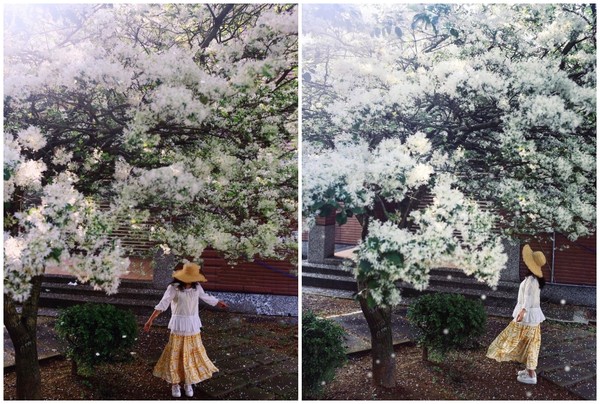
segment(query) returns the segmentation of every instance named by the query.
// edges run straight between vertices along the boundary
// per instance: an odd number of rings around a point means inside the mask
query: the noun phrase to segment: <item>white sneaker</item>
[[[187,397],[193,397],[194,392],[193,391],[193,386],[190,384],[184,384],[184,390]]]
[[[532,376],[534,377],[529,376],[526,372],[526,374],[519,374],[517,378],[518,381],[525,384],[537,384],[537,376]]]
[[[518,371],[518,376],[524,375],[528,374],[527,370],[526,369]]]
[[[172,396],[176,398],[182,397],[181,396],[180,386],[178,384],[176,385],[172,385]]]

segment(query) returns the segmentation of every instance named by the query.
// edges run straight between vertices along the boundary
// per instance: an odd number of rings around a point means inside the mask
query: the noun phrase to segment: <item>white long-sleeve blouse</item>
[[[173,334],[185,336],[194,335],[200,332],[202,325],[199,315],[199,299],[214,307],[218,302],[218,299],[206,293],[200,285],[196,285],[196,289],[192,288],[179,290],[171,283],[167,288],[160,302],[155,306],[155,310],[164,311],[170,306],[172,314],[168,326]]]
[[[522,324],[527,325],[534,326],[544,321],[545,317],[540,306],[540,287],[537,278],[533,276],[527,276],[521,283],[519,289],[517,305],[515,306],[512,317],[515,319],[520,311],[524,308],[525,312],[522,322]]]

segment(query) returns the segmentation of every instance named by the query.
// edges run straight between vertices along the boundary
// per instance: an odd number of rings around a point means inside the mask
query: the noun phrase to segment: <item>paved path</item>
[[[335,321],[345,329],[346,333],[344,338],[345,342],[346,353],[350,354],[369,351],[371,347],[370,334],[364,315],[360,312],[350,313],[338,316],[331,316],[330,319]],[[393,344],[396,345],[409,342],[414,340],[416,333],[414,329],[409,326],[408,322],[405,318],[406,312],[406,308],[402,308],[394,313],[392,328]]]
[[[54,331],[54,319],[47,317],[38,317],[38,359],[43,360],[59,356],[64,352],[64,344],[59,340]],[[6,369],[14,366],[15,361],[14,354],[14,349],[8,333],[6,327],[4,327],[4,368]]]
[[[554,333],[545,333],[542,327],[542,344],[538,366],[538,372],[540,376],[563,387],[585,399],[596,400],[596,334],[589,331],[565,327],[565,329]]]
[[[213,320],[209,317],[203,317],[203,324],[211,327],[211,334],[224,333],[228,338],[220,338],[209,345],[205,340],[211,358],[220,371],[211,379],[196,386],[197,391],[205,393],[213,399],[236,400],[296,400],[298,396],[298,358],[289,356],[272,349],[266,344],[259,346],[252,345],[251,339],[247,335],[247,326],[256,327],[260,334],[262,321],[290,321],[282,318],[260,319],[255,316],[242,316],[232,315],[227,317],[219,316]],[[38,324],[38,353],[41,360],[59,356],[64,352],[64,344],[57,338],[53,327],[56,310],[50,309],[41,309]],[[14,349],[5,327],[4,332],[4,370],[14,366]],[[158,348],[155,353],[145,358],[149,363],[155,364],[162,350]],[[155,326],[165,326],[169,316],[161,316],[154,322]],[[278,337],[264,330],[264,338],[269,341]],[[138,317],[138,323],[143,324],[147,318]],[[171,399],[170,394],[165,388],[165,399]]]
[[[593,332],[579,327],[570,326],[569,323],[556,323],[560,325],[549,332],[544,332],[544,324],[542,324],[542,343],[538,366],[538,376],[546,379],[565,388],[584,399],[596,400],[596,341],[595,326]],[[370,335],[366,321],[361,311],[338,316],[328,317],[341,325],[348,333],[345,341],[347,353],[354,353],[370,350]],[[393,332],[394,344],[404,343],[413,340],[416,332],[405,319],[406,307],[399,307],[395,312],[393,318]],[[560,318],[559,308],[552,308],[555,317]],[[567,305],[563,310],[572,311]],[[488,345],[491,341],[483,341]],[[335,297],[340,298],[339,292]],[[317,294],[324,294],[322,290]]]

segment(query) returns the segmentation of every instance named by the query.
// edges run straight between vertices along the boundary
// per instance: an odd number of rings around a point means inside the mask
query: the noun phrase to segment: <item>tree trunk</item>
[[[17,387],[17,399],[24,400],[41,400],[41,374],[38,360],[37,343],[37,314],[42,278],[42,276],[37,276],[32,279],[32,289],[30,297],[23,304],[21,314],[17,313],[16,303],[4,293],[4,323],[9,334],[15,350],[15,363]]]
[[[395,359],[393,347],[393,342],[391,322],[391,307],[384,308],[378,307],[369,308],[365,298],[359,296],[359,301],[364,315],[367,321],[371,335],[371,351],[373,380],[376,385],[388,388],[392,388],[396,386],[395,373]],[[365,285],[359,285],[359,290],[363,289]]]

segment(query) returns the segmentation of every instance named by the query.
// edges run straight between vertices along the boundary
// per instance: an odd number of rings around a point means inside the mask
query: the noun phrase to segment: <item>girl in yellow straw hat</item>
[[[544,287],[545,281],[543,277],[542,266],[546,264],[546,258],[541,251],[533,252],[527,243],[522,250],[523,259],[530,272],[519,286],[518,301],[513,312],[513,320],[497,337],[490,346],[487,353],[487,357],[500,361],[508,361],[513,360],[525,364],[527,369],[519,371],[517,377],[518,381],[527,384],[537,384],[536,370],[541,341],[540,323],[544,321],[545,317],[540,307],[540,290]]]
[[[172,397],[181,397],[180,385],[183,381],[185,394],[189,397],[193,397],[193,389],[192,385],[208,379],[218,370],[208,357],[201,339],[201,322],[198,311],[199,299],[213,306],[224,308],[228,307],[225,303],[205,293],[199,282],[206,282],[206,278],[200,271],[200,265],[193,263],[186,263],[183,268],[174,272],[173,276],[174,280],[168,287],[163,297],[144,326],[144,331],[148,332],[154,319],[170,306],[172,314],[168,327],[171,331],[169,340],[153,371],[153,375],[163,379],[172,384]]]

